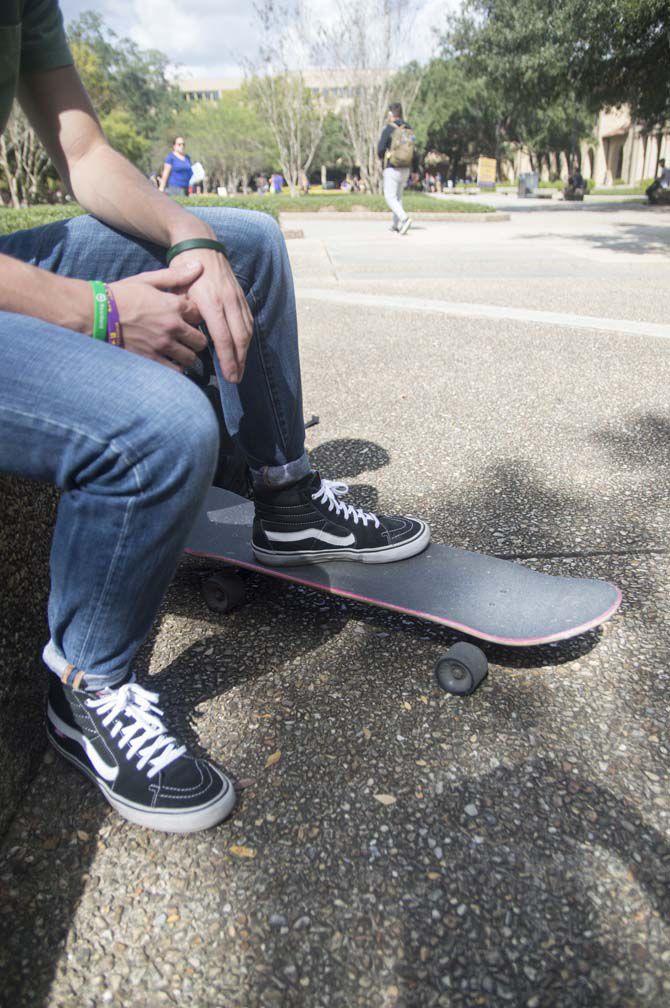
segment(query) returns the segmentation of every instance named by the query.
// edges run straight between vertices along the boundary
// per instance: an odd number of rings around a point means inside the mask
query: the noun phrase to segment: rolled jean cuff
[[[61,677],[72,668],[72,664],[63,656],[51,638],[44,649],[42,655],[45,665],[54,673]],[[107,676],[97,675],[92,675],[82,670],[84,674],[83,682],[79,688],[91,690],[97,690],[107,687],[112,687],[124,680],[128,674],[127,670],[120,674]]]
[[[301,457],[284,465],[272,466],[264,466],[260,469],[250,469],[254,486],[278,489],[296,482],[312,471],[311,463],[306,452]]]

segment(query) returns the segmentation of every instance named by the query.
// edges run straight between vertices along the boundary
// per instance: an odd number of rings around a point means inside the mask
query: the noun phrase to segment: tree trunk
[[[21,205],[17,183],[9,159],[9,153],[4,135],[0,135],[0,165],[9,189],[12,207],[19,209]]]
[[[661,151],[662,147],[663,135],[662,131],[659,131],[657,135],[657,143],[656,162],[654,174],[655,180],[658,176],[659,166],[661,158]]]

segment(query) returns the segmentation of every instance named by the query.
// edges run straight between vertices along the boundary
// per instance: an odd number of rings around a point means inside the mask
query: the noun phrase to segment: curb
[[[391,211],[359,211],[355,212],[349,211],[314,211],[316,212],[280,213],[280,226],[284,229],[284,223],[296,224],[296,218],[314,220],[383,220]],[[442,213],[420,212],[410,212],[413,220],[436,222],[446,221],[473,222],[498,222],[510,220],[510,214],[497,211],[493,211],[489,213],[467,213],[446,212]],[[287,231],[284,231],[286,237]]]

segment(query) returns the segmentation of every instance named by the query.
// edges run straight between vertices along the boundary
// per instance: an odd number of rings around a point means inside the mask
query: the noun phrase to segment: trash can
[[[538,173],[535,172],[520,173],[518,185],[518,197],[531,197],[536,195],[538,186]]]

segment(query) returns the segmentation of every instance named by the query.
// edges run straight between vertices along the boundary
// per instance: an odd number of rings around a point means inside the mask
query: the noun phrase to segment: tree
[[[297,195],[301,173],[308,175],[321,137],[325,115],[325,108],[314,100],[301,72],[285,70],[277,72],[268,66],[265,71],[251,78],[247,83],[248,93],[258,112],[269,127],[278,152],[278,160],[292,196]]]
[[[511,104],[522,127],[534,110],[546,108],[564,99],[594,114],[604,105],[630,104],[633,115],[645,122],[650,129],[670,120],[670,14],[666,0],[565,0],[560,5],[551,0],[468,0],[443,41],[446,55],[463,55],[475,73],[486,76]]]
[[[594,117],[587,105],[566,94],[564,98],[547,104],[534,115],[528,115],[524,124],[524,145],[528,150],[533,167],[541,169],[543,160],[550,175],[558,171],[553,165],[551,155],[559,152],[563,154],[567,167],[579,161],[579,144],[581,140],[592,139]]]
[[[471,0],[452,21],[448,32],[443,40],[443,58],[457,61],[468,84],[479,82],[480,95],[493,113],[495,120],[495,141],[491,152],[498,160],[506,144],[524,145],[538,162],[551,151],[563,150],[568,161],[576,159],[580,139],[590,136],[598,107],[598,100],[581,85],[574,58],[576,43],[563,5],[555,5],[552,0]],[[601,0],[582,0],[587,5]]]
[[[426,151],[437,151],[447,159],[450,174],[455,177],[465,172],[465,163],[480,154],[495,157],[498,162],[507,152],[505,141],[508,125],[498,92],[491,89],[485,78],[469,73],[462,58],[453,57],[449,59],[437,58],[432,60],[424,72],[417,100],[414,124],[419,146]]]
[[[354,167],[353,154],[345,132],[344,125],[341,118],[332,111],[328,111],[324,119],[322,136],[314,157],[314,165],[321,165],[322,181],[325,183],[326,169],[345,166],[348,170]]]
[[[362,177],[371,189],[378,190],[381,185],[381,167],[377,152],[378,139],[386,120],[386,115],[390,101],[402,101],[404,114],[408,116],[420,85],[420,70],[416,64],[399,75],[404,38],[409,27],[407,23],[409,0],[337,0],[337,17],[333,27],[321,30],[313,48],[314,57],[322,65],[349,71],[354,91],[354,97],[342,105],[340,112],[353,153],[354,161],[359,167]]]
[[[134,162],[142,169],[148,168],[151,145],[142,142],[157,138],[176,110],[184,107],[185,101],[178,88],[171,84],[166,75],[168,60],[164,54],[154,50],[142,50],[129,39],[120,37],[105,25],[99,14],[89,11],[68,25],[67,32],[73,55],[83,81],[103,122],[114,112],[116,116],[112,121],[118,136],[120,129],[120,112],[125,114],[123,131],[127,150],[134,150],[142,160]]]
[[[151,140],[139,134],[135,128],[131,113],[121,108],[113,108],[110,112],[101,117],[101,125],[110,145],[137,166],[147,166],[152,145]]]
[[[582,4],[569,0],[570,19],[566,25],[566,33],[570,33],[575,47],[572,62],[576,78],[585,92],[601,103],[612,105],[628,103],[634,116],[651,130],[670,122],[670,9],[666,0],[592,0]]]
[[[179,120],[179,129],[188,139],[189,153],[192,159],[202,161],[211,184],[225,184],[229,190],[235,191],[239,182],[246,191],[249,176],[262,170],[276,159],[277,154],[269,129],[242,93],[232,92],[224,95],[218,102],[200,102],[193,104]]]
[[[18,208],[23,205],[36,202],[42,193],[46,183],[46,178],[50,163],[49,158],[22,110],[15,104],[5,130],[0,137],[0,177],[4,177],[9,190],[12,206]]]
[[[299,66],[306,53],[304,44],[305,26],[304,12],[297,0],[270,0],[268,4],[254,6],[262,30],[257,63],[247,65],[249,76],[246,85],[246,91],[261,118],[267,124],[277,148],[280,167],[289,187],[292,196],[297,195],[301,173],[308,175],[320,140],[327,110],[323,102],[316,100],[306,82]]]
[[[105,25],[100,15],[89,11],[68,26],[68,38],[79,73],[100,117],[101,124],[111,144],[142,170],[149,167],[152,143],[175,110],[184,104],[181,94],[166,78],[167,57],[157,51],[142,51],[131,40],[120,38]],[[45,151],[20,109],[17,104],[4,135],[0,140],[0,177],[7,185],[13,205],[37,201],[57,184],[57,177]]]

